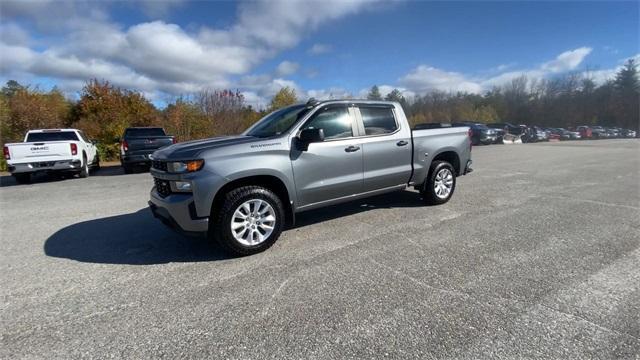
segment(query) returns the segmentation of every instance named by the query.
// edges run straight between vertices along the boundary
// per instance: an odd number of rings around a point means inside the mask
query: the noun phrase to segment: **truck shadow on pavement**
[[[192,238],[183,236],[170,230],[153,217],[149,209],[144,208],[133,213],[86,221],[68,226],[58,231],[46,240],[44,247],[44,251],[47,256],[70,259],[82,262],[97,263],[142,265],[159,264],[174,262],[192,262],[221,260],[230,258],[212,245],[205,238]]]
[[[145,208],[133,213],[86,221],[68,226],[58,231],[48,238],[44,245],[44,251],[47,256],[69,259],[82,262],[95,263],[141,265],[162,264],[174,262],[192,262],[226,260],[231,258],[203,237],[199,238],[186,237],[170,230],[153,217],[149,210]],[[376,209],[425,206],[417,192],[402,191],[305,212],[297,215],[296,229],[333,219]]]

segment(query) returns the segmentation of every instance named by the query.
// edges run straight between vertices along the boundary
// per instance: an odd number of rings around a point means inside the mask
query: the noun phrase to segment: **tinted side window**
[[[328,107],[322,109],[315,113],[307,124],[302,129],[308,129],[313,128],[322,129],[326,140],[353,137],[352,126],[352,120],[346,107]]]
[[[392,133],[398,129],[392,108],[384,107],[371,107],[361,106],[360,110],[362,117],[366,135],[376,135]]]

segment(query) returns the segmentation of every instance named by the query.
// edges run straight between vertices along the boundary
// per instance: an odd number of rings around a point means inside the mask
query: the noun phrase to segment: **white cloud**
[[[49,36],[57,35],[56,41],[37,48],[29,48],[25,42],[26,37],[14,28],[9,32],[3,30],[2,45],[4,50],[1,67],[3,78],[15,74],[57,78],[71,84],[97,77],[112,81],[115,85],[128,87],[144,91],[162,91],[174,94],[189,89],[209,88],[227,86],[232,78],[247,74],[260,63],[286,49],[297,45],[303,37],[323,24],[362,10],[369,2],[364,0],[317,2],[263,0],[241,3],[238,7],[237,22],[227,29],[217,29],[205,27],[185,29],[178,25],[160,21],[144,22],[125,28],[108,20],[108,14],[103,11],[110,3],[87,3],[53,0],[38,2],[3,1],[2,24],[8,23],[5,18],[18,18],[41,24],[52,24],[51,16],[65,20],[57,22],[56,32],[42,32]],[[287,61],[280,64],[276,72],[277,79],[272,79],[264,86],[272,88],[287,81],[280,78],[298,71],[299,64]],[[146,6],[159,13],[176,5],[176,0],[163,5],[151,0]],[[262,90],[255,93],[263,97],[269,90]]]
[[[508,69],[513,66],[510,64],[497,66],[489,71],[494,74],[490,76],[472,76],[457,72],[452,72],[426,65],[420,65],[399,79],[398,83],[411,91],[418,93],[423,93],[434,90],[450,92],[458,92],[479,93],[504,84],[524,75],[530,79],[539,79],[577,69],[593,49],[587,47],[580,47],[560,54],[554,59],[533,68],[500,72]],[[597,73],[597,77],[602,78],[615,71],[614,68]]]
[[[308,49],[307,53],[313,55],[318,55],[328,53],[332,51],[332,47],[330,45],[326,44],[315,44],[310,48]]]
[[[300,66],[299,64],[294,62],[288,61],[283,61],[277,66],[276,71],[276,75],[279,76],[286,76],[291,75],[297,72]]]
[[[306,98],[314,98],[318,100],[337,99],[353,98],[355,96],[351,92],[343,88],[337,87],[331,87],[327,89],[314,89],[310,90],[305,93]],[[300,100],[305,100],[304,98]]]
[[[418,93],[424,93],[433,90],[456,92],[480,93],[482,90],[482,86],[476,82],[466,79],[463,74],[455,72],[449,72],[429,66],[424,65],[420,65],[399,80],[399,84]]]
[[[554,60],[545,63],[541,66],[541,70],[553,73],[565,72],[566,71],[573,70],[579,66],[583,61],[585,57],[591,53],[592,48],[588,47],[582,47],[572,50],[566,51],[557,56]]]

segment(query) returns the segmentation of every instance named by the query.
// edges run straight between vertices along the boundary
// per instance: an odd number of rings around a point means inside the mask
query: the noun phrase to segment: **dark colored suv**
[[[166,134],[163,128],[157,127],[132,127],[125,130],[123,137],[119,139],[120,143],[120,158],[121,164],[127,174],[131,173],[135,165],[141,165],[149,167],[151,163],[150,155],[155,151],[161,148],[175,143],[175,138]]]
[[[493,129],[488,128],[486,125],[480,123],[466,122],[461,122],[459,123],[453,123],[452,126],[455,127],[468,126],[471,130],[471,137],[473,145],[480,145],[478,144],[488,145],[496,142],[497,138],[497,132]]]

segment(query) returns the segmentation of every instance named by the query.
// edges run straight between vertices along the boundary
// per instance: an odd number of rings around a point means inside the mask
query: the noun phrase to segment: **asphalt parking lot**
[[[228,258],[199,239],[184,238],[163,227],[145,207],[152,180],[148,173],[125,175],[118,168],[106,168],[86,179],[53,180],[39,179],[32,185],[17,185],[8,177],[3,177],[0,192],[0,307],[0,358],[212,357],[219,358],[578,358],[640,358],[640,140],[605,140],[479,147],[473,149],[475,172],[460,179],[453,199],[443,206],[425,207],[415,192],[407,191],[302,214],[296,228],[288,230],[268,252],[245,258]]]

